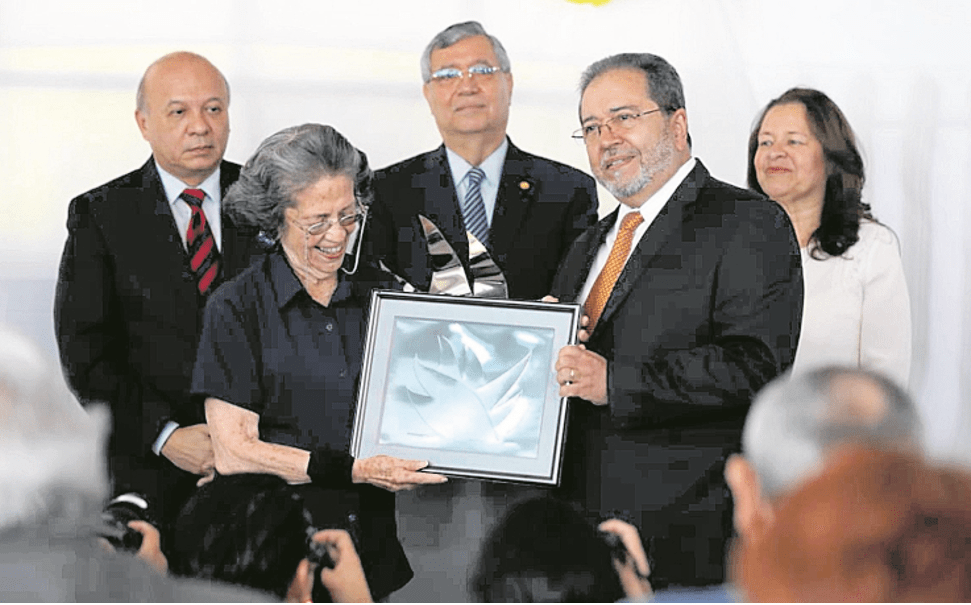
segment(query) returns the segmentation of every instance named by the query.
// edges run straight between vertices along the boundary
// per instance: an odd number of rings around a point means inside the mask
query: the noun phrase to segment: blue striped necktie
[[[488,244],[489,228],[481,192],[481,182],[485,175],[481,168],[472,167],[467,174],[468,180],[468,188],[462,204],[462,211],[466,228],[484,245]]]

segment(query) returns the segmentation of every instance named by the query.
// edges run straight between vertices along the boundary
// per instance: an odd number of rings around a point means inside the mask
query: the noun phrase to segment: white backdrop
[[[787,88],[799,84],[824,90],[843,108],[860,136],[869,172],[865,195],[878,217],[897,231],[901,239],[913,306],[915,350],[911,388],[920,401],[934,453],[971,461],[971,278],[968,271],[971,182],[967,176],[971,165],[971,6],[962,1],[908,1],[614,0],[601,8],[558,0],[357,0],[345,2],[172,1],[152,4],[118,0],[74,2],[0,0],[0,271],[0,320],[16,324],[54,353],[51,302],[69,198],[141,165],[150,154],[133,121],[134,89],[145,66],[164,53],[185,48],[205,55],[224,71],[232,86],[232,131],[227,158],[242,163],[262,138],[285,126],[311,121],[333,124],[380,167],[436,146],[440,141],[420,91],[418,55],[433,33],[454,22],[476,18],[503,41],[512,60],[515,83],[509,133],[522,148],[589,170],[583,150],[568,139],[576,124],[576,79],[586,64],[616,51],[650,51],[668,58],[682,73],[696,154],[722,179],[743,185],[747,134],[758,108]],[[602,212],[616,204],[603,190]]]

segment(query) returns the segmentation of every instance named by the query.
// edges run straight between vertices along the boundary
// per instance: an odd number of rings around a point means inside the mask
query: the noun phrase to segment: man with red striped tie
[[[73,199],[68,214],[68,238],[62,258],[55,305],[55,321],[62,364],[69,382],[83,404],[108,403],[114,420],[108,452],[115,493],[138,492],[156,509],[154,516],[163,523],[174,514],[195,483],[213,475],[213,453],[200,402],[189,400],[189,384],[196,353],[202,311],[209,292],[247,266],[250,258],[257,250],[255,233],[237,228],[220,210],[221,196],[238,176],[240,166],[222,161],[229,134],[229,87],[223,75],[205,57],[182,51],[159,58],[146,71],[137,89],[136,121],[153,154],[141,168]]]

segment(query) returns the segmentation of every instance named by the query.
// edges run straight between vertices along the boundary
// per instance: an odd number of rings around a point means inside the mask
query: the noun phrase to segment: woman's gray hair
[[[437,34],[426,47],[423,52],[420,61],[421,73],[423,82],[428,83],[431,79],[431,55],[433,51],[447,48],[465,39],[476,36],[485,36],[489,40],[502,72],[509,73],[511,69],[510,60],[501,42],[495,37],[487,33],[483,26],[478,21],[469,21],[452,25]]]
[[[270,238],[279,239],[284,222],[284,211],[296,204],[295,196],[324,177],[346,176],[353,181],[356,201],[363,206],[369,205],[372,197],[372,175],[366,156],[331,126],[310,123],[287,128],[272,135],[263,141],[242,169],[238,180],[228,191],[223,201],[224,210],[236,221],[257,227]]]

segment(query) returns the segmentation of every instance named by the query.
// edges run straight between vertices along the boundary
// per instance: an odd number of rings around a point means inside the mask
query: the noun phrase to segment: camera
[[[310,562],[331,569],[335,568],[335,562],[328,551],[325,543],[313,541],[313,536],[323,529],[342,529],[348,532],[350,536],[355,549],[360,553],[360,524],[356,514],[352,513],[346,515],[342,523],[338,523],[329,527],[319,528],[312,526],[307,527],[307,558]]]
[[[307,558],[311,563],[315,563],[319,566],[331,569],[335,568],[336,563],[331,556],[325,543],[313,541],[313,537],[320,529],[310,525],[307,530],[308,553]],[[360,523],[356,514],[350,513],[345,516],[343,521],[321,529],[342,529],[347,531],[350,536],[355,549],[360,553]],[[314,575],[314,583],[312,594],[314,602],[332,602],[329,592],[322,583],[319,569]]]
[[[308,561],[314,564],[331,569],[335,567],[335,562],[328,551],[326,543],[314,541],[313,537],[319,530],[310,526],[307,531],[308,540],[307,553],[307,557]]]
[[[142,545],[143,536],[140,532],[127,526],[130,521],[144,521],[156,525],[150,512],[148,503],[143,495],[135,493],[125,493],[111,500],[102,512],[102,521],[107,526],[101,535],[117,550],[136,553]]]

